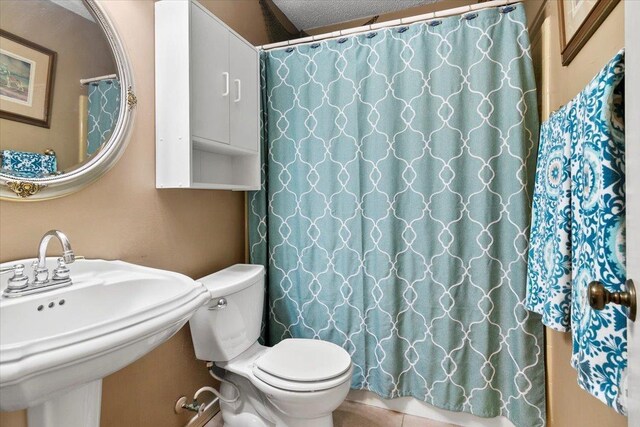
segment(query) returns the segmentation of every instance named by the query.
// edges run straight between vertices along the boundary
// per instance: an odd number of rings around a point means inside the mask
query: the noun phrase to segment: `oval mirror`
[[[4,199],[31,200],[56,198],[77,190],[95,180],[113,166],[124,150],[132,118],[132,110],[136,103],[129,65],[122,45],[113,26],[99,4],[92,0],[1,0],[0,8],[0,197]]]

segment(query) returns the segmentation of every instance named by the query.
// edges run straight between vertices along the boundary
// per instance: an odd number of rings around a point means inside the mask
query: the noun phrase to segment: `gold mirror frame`
[[[93,15],[105,34],[111,48],[117,69],[117,74],[121,84],[122,94],[119,115],[111,137],[94,157],[76,169],[61,175],[42,178],[23,179],[6,174],[0,172],[0,199],[4,200],[25,201],[33,201],[50,199],[64,196],[81,189],[97,179],[113,167],[125,150],[133,120],[137,99],[135,95],[131,69],[123,45],[111,21],[96,0],[82,0],[85,5]]]

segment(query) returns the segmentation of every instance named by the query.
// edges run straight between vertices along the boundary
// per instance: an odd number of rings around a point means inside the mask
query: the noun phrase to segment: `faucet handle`
[[[65,261],[64,257],[60,257],[58,258],[57,259],[57,266],[53,271],[53,275],[52,280],[65,280],[69,279],[69,273],[70,271],[65,262]]]
[[[5,267],[0,270],[0,273],[4,273],[13,272],[13,276],[9,278],[7,288],[9,290],[18,290],[26,288],[28,285],[28,277],[24,274],[25,266],[22,264],[17,264],[10,267]]]
[[[4,274],[13,272],[15,275],[16,270],[22,269],[23,272],[25,268],[23,264],[16,264],[11,266],[5,267],[1,267],[0,270],[0,274]]]

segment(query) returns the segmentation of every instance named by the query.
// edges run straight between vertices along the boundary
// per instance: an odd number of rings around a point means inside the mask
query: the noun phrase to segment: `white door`
[[[191,72],[191,130],[194,140],[216,141],[222,143],[229,144],[229,107],[230,85],[229,62],[229,31],[219,22],[197,4],[191,2],[191,56],[190,60]]]
[[[258,151],[259,133],[259,69],[258,54],[254,47],[249,45],[243,40],[231,34],[229,42],[230,50],[230,67],[232,84],[230,106],[230,135],[231,145],[236,147],[254,151]]]
[[[640,284],[640,119],[640,62],[640,1],[625,1],[625,43],[626,47],[625,62],[625,92],[626,177],[627,267],[627,277],[634,280],[637,288]],[[628,321],[628,427],[634,427],[640,426],[640,318],[634,322]]]

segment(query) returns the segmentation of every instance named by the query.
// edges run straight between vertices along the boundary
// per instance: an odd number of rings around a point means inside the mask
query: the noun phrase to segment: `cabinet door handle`
[[[230,88],[229,79],[229,73],[227,72],[223,72],[222,74],[224,78],[224,88],[225,88],[223,93],[222,96],[225,97],[229,95]]]
[[[239,79],[234,79],[235,85],[236,83],[237,92],[237,96],[234,100],[236,103],[240,101],[241,99],[241,80]]]

